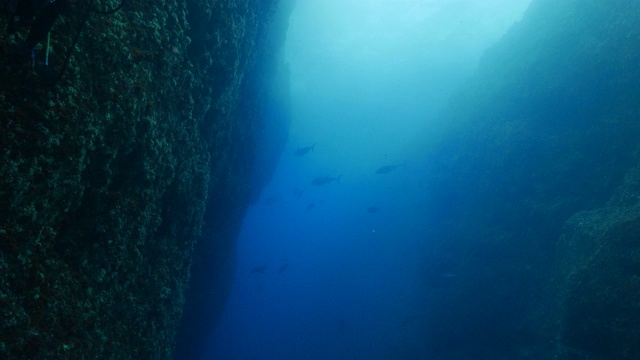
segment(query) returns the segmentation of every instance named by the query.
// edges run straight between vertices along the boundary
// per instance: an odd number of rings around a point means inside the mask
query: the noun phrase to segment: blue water
[[[283,199],[271,205],[258,205],[248,212],[238,246],[238,271],[232,297],[219,327],[214,344],[218,358],[235,359],[318,359],[351,358],[357,354],[371,358],[388,350],[389,345],[408,342],[414,318],[420,315],[416,307],[418,282],[418,252],[421,229],[419,219],[406,216],[413,199],[399,197],[397,192],[389,192],[409,176],[405,170],[394,178],[371,175],[372,179],[365,187],[343,176],[340,184],[330,184],[320,188],[305,187],[300,198],[292,197],[290,184],[307,179],[287,176],[295,171],[297,158],[282,162],[277,176],[265,192],[283,194]],[[255,267],[267,265],[264,274],[251,272]],[[368,213],[367,208],[374,205],[381,209],[375,213]],[[306,209],[310,202],[317,204],[311,210]]]
[[[430,209],[424,179],[428,171],[429,134],[445,125],[438,123],[438,115],[446,108],[447,100],[475,69],[483,50],[492,45],[525,10],[528,1],[412,1],[396,2],[374,1],[300,0],[292,17],[284,55],[291,68],[293,119],[288,143],[271,183],[263,190],[261,201],[248,210],[236,249],[237,264],[234,286],[224,313],[211,342],[207,358],[240,360],[351,359],[419,359],[425,356],[421,347],[425,301],[430,289],[419,276],[426,270],[422,261],[429,250],[430,228],[423,222]],[[340,177],[338,181],[319,186],[310,184],[318,176]],[[303,156],[294,156],[296,149],[316,144],[314,150]],[[388,174],[376,174],[380,166],[398,165]]]

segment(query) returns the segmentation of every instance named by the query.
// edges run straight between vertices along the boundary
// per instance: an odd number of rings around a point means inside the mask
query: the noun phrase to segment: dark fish
[[[396,165],[389,165],[383,166],[377,169],[376,174],[387,174],[395,170],[400,167],[405,167],[405,164],[400,164]]]
[[[435,289],[445,289],[453,287],[457,283],[458,275],[456,272],[456,261],[446,258],[439,259],[435,259],[428,263],[422,276],[423,282],[427,287]]]
[[[253,268],[250,272],[252,274],[256,273],[263,274],[264,274],[268,266],[269,265],[261,265],[263,266],[258,266]]]
[[[378,207],[374,206],[371,206],[367,208],[367,212],[372,214],[378,212],[380,209]]]
[[[331,177],[325,176],[317,177],[311,181],[312,185],[318,186],[325,185],[331,183],[335,181],[340,184],[340,179],[342,175],[341,175],[337,177]]]
[[[312,146],[302,147],[297,149],[294,153],[295,156],[302,156],[306,155],[309,152],[314,150],[316,144],[315,142]]]
[[[275,196],[270,196],[265,199],[264,201],[264,205],[269,206],[274,204],[278,202],[282,199],[282,197],[277,195],[273,195]]]
[[[282,274],[287,268],[289,264],[288,262],[284,264],[278,269],[278,274]]]

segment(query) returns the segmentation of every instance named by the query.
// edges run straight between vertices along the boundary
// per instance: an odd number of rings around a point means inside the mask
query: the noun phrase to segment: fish
[[[305,147],[298,148],[294,153],[294,156],[299,156],[297,157],[303,156],[310,152],[310,151],[314,151],[314,150],[316,143],[313,144],[313,145]]]
[[[300,198],[303,194],[303,190],[302,190],[298,188],[297,188],[293,190],[293,197],[298,198]]]
[[[371,206],[367,208],[367,212],[371,214],[378,212],[380,209],[378,207],[374,206]]]
[[[289,264],[288,262],[284,264],[278,269],[278,274],[282,274],[287,268]]]
[[[330,184],[335,181],[335,182],[340,183],[340,179],[343,175],[338,175],[337,177],[325,176],[319,176],[311,181],[311,184],[314,185],[319,186],[323,185]]]
[[[308,210],[306,211],[310,211],[315,207],[315,203],[312,202],[308,204],[306,208]]]
[[[282,196],[276,195],[275,195],[267,197],[264,201],[264,205],[269,206],[270,206],[282,200]]]
[[[264,274],[268,266],[268,265],[265,264],[265,265],[255,267],[249,272],[252,274],[258,273],[260,274]]]
[[[455,286],[458,281],[459,275],[456,271],[456,261],[449,258],[437,258],[426,264],[425,272],[421,275],[425,286],[434,289],[446,289]]]
[[[403,163],[404,164],[390,165],[383,166],[377,169],[376,174],[387,174],[395,170],[400,167],[405,167],[407,166]]]
[[[337,176],[339,177],[335,177],[323,176],[314,178],[311,183],[312,185],[319,186],[329,184],[335,181],[335,182],[340,183],[340,179],[342,175]]]

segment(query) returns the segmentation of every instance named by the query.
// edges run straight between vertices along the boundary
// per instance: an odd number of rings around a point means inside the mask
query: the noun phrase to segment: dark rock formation
[[[73,2],[52,28],[49,66],[44,65],[45,49],[36,49],[34,62],[17,47],[28,29],[0,36],[0,301],[0,357],[15,359],[77,358],[166,359],[173,357],[174,340],[182,313],[194,246],[216,254],[204,260],[225,262],[240,218],[249,201],[252,171],[265,90],[255,86],[263,80],[257,63],[274,55],[265,33],[275,11],[277,1],[186,1],[161,0],[150,2],[125,2],[122,9],[108,16],[96,13],[117,6],[119,1]],[[6,28],[6,17],[1,17],[0,29]]]
[[[428,294],[425,340],[433,359],[603,359],[640,357],[639,308],[637,304],[639,251],[638,200],[640,195],[637,167],[640,162],[640,122],[640,74],[637,70],[640,6],[637,2],[596,0],[566,1],[534,0],[526,14],[484,58],[476,75],[453,101],[445,121],[449,129],[437,146],[429,150],[432,167],[427,187],[432,190],[429,221],[435,229],[427,264],[447,263],[447,271],[455,274],[455,281],[444,286],[428,286],[435,266],[425,266],[425,290]]]
[[[640,169],[634,168],[628,171],[623,183],[603,207],[577,213],[568,220],[558,246],[559,264],[558,271],[552,285],[556,309],[555,313],[559,318],[561,326],[554,330],[561,343],[554,355],[562,359],[584,358],[589,359],[612,359],[637,358],[640,353],[640,304],[637,299],[640,289],[640,204],[639,200],[640,182]]]
[[[244,122],[249,128],[244,134],[244,138],[233,139],[234,153],[238,154],[234,162],[227,165],[236,170],[237,179],[228,184],[215,184],[225,176],[213,177],[214,182],[210,185],[202,239],[196,243],[183,317],[177,338],[176,360],[200,359],[224,305],[231,287],[234,261],[233,247],[247,205],[252,202],[262,188],[266,184],[277,164],[277,160],[285,145],[289,124],[289,77],[278,51],[284,43],[290,14],[293,9],[294,0],[279,0],[277,8],[262,14],[265,19],[256,18],[255,57],[252,66],[247,69],[240,90],[241,95],[236,114],[237,122]],[[242,185],[239,199],[228,192],[235,185]],[[229,171],[228,167],[214,167],[214,171]],[[212,23],[207,29],[215,30]]]

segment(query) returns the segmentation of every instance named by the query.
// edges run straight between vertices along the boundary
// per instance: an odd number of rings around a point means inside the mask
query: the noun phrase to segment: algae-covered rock
[[[558,246],[558,272],[551,283],[556,291],[552,292],[558,320],[555,330],[559,343],[554,356],[559,359],[583,358],[588,359],[616,359],[633,358],[640,354],[640,334],[636,331],[640,326],[640,304],[637,300],[637,295],[640,290],[640,247],[638,243],[640,236],[640,172],[637,167],[629,171],[622,184],[614,193],[610,201],[602,208],[577,213],[568,220]]]
[[[122,8],[112,14],[102,14],[117,7],[121,1],[73,1],[52,27],[47,66],[45,44],[37,46],[33,62],[19,48],[29,29],[23,28],[13,35],[0,34],[0,242],[0,357],[14,359],[76,358],[165,359],[172,358],[174,339],[182,312],[194,245],[203,235],[205,210],[218,200],[210,194],[224,194],[226,210],[237,218],[248,202],[252,156],[256,118],[239,114],[238,103],[256,101],[242,95],[258,56],[264,51],[261,30],[269,24],[276,1],[186,1],[122,1]],[[234,224],[218,221],[222,233]],[[0,17],[0,29],[6,29],[7,17]]]
[[[640,354],[636,346],[635,321],[624,316],[638,316],[629,292],[635,291],[634,269],[635,264],[637,211],[631,205],[640,193],[640,188],[626,187],[625,196],[618,195],[627,175],[639,162],[640,78],[635,70],[640,53],[635,45],[640,36],[637,25],[640,9],[635,2],[594,0],[580,1],[534,0],[525,14],[494,47],[488,50],[476,73],[454,98],[444,118],[447,130],[429,152],[430,171],[425,184],[431,208],[426,220],[437,236],[428,240],[430,249],[425,262],[449,261],[457,277],[447,288],[428,288],[425,340],[433,359],[550,359],[560,355],[570,359],[637,358]],[[612,202],[617,195],[627,200],[625,208]]]

